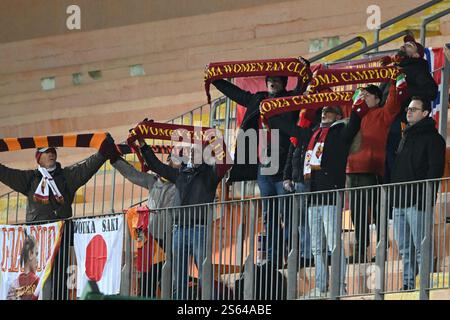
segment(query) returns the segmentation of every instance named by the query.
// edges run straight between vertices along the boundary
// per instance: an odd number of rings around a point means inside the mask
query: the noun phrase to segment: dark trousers
[[[371,189],[354,190],[349,193],[349,203],[352,221],[355,229],[355,259],[360,262],[366,261],[366,249],[370,243],[370,237],[369,226],[371,223],[375,223],[377,227],[377,238],[379,239],[380,232],[378,220],[379,192],[379,188],[369,188]],[[347,174],[346,188],[350,188],[370,186],[375,186],[381,183],[381,177],[375,174],[365,173],[357,173],[353,174]]]
[[[281,225],[281,220],[284,220],[285,225],[289,225],[289,217],[288,198],[279,199],[275,198],[270,199],[264,199],[262,202],[263,220],[267,238],[267,258],[271,265],[280,268],[283,266],[283,243],[284,243]],[[283,181],[278,180],[274,176],[262,175],[260,173],[261,168],[258,168],[257,182],[260,190],[260,196],[264,197],[283,195],[287,193],[283,188]]]

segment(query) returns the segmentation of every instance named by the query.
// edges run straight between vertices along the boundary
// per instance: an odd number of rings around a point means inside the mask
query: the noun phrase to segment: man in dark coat
[[[231,165],[226,163],[222,164],[215,163],[211,165],[202,160],[197,162],[195,153],[203,154],[203,148],[197,145],[193,145],[188,163],[182,163],[181,168],[174,168],[163,163],[158,159],[151,148],[140,139],[141,152],[149,169],[175,185],[174,207],[187,206],[186,208],[175,210],[173,216],[172,253],[174,258],[172,279],[173,283],[173,299],[188,299],[188,272],[189,262],[192,256],[197,266],[199,280],[201,285],[202,265],[205,255],[206,226],[208,212],[206,204],[214,202],[218,185]]]
[[[230,173],[230,181],[257,180],[261,197],[267,197],[287,194],[283,186],[283,173],[290,145],[290,137],[294,135],[295,125],[299,113],[284,113],[269,119],[268,123],[271,130],[279,130],[279,141],[267,144],[267,155],[274,156],[278,148],[278,160],[267,164],[262,164],[261,157],[258,157],[257,164],[250,164],[248,151],[251,149],[249,141],[245,143],[245,164],[235,163]],[[240,128],[242,134],[251,129],[257,133],[262,127],[260,120],[260,102],[267,98],[272,98],[299,95],[303,93],[307,85],[299,82],[295,90],[286,92],[288,77],[272,76],[266,78],[267,91],[258,92],[253,94],[240,88],[225,80],[217,80],[212,83],[216,88],[229,98],[247,109]],[[263,203],[263,217],[267,240],[267,250],[268,262],[274,267],[281,267],[284,261],[282,252],[283,242],[281,235],[281,219],[288,225],[289,210],[287,204],[281,200],[265,199]],[[271,175],[264,174],[265,167],[272,166],[278,162],[278,167],[274,168],[275,173]],[[258,152],[261,156],[262,143],[258,141]],[[307,65],[309,71],[309,62],[304,59],[300,59]],[[278,216],[286,212],[284,219]],[[236,141],[240,141],[240,135]]]
[[[311,237],[311,248],[316,266],[315,279],[316,288],[309,294],[316,297],[325,296],[328,284],[327,249],[333,251],[336,246],[336,234],[342,231],[336,229],[337,218],[336,193],[331,191],[345,188],[347,158],[350,146],[361,125],[361,119],[368,111],[367,104],[354,105],[348,122],[342,120],[343,114],[340,107],[323,107],[320,127],[313,134],[309,142],[307,149],[303,171],[306,180],[310,180],[311,192],[326,191],[332,192],[313,194],[309,197],[308,210],[308,219]],[[342,244],[341,249],[341,258],[340,291],[342,295],[345,291],[345,275],[346,263]]]
[[[116,160],[119,154],[114,144],[112,137],[108,135],[98,152],[82,162],[63,168],[57,160],[57,153],[55,148],[41,148],[37,150],[35,156],[40,168],[33,170],[22,170],[12,169],[0,164],[0,181],[15,191],[23,194],[27,197],[26,222],[50,221],[72,217],[72,205],[76,192],[80,187],[88,182],[91,177],[95,174],[109,157],[112,161]],[[50,174],[53,179],[56,188],[50,183],[42,182],[50,180],[44,179],[44,175]],[[43,187],[46,191],[42,192]]]
[[[27,198],[26,222],[52,221],[64,219],[72,217],[72,205],[76,192],[80,187],[88,182],[108,158],[113,163],[120,156],[111,136],[107,135],[98,152],[82,162],[63,168],[57,160],[57,152],[55,148],[39,148],[34,155],[38,164],[38,169],[32,170],[22,170],[12,169],[0,164],[0,181],[15,191],[24,194]],[[68,276],[66,271],[69,266],[69,252],[72,241],[72,226],[70,220],[65,223],[59,251],[55,258],[53,274],[49,279],[47,286],[52,290],[51,294],[53,300],[66,300],[68,296],[67,280]]]
[[[397,54],[391,57],[384,57],[381,61],[384,66],[392,63],[402,68],[406,76],[408,98],[403,101],[400,112],[395,119],[390,128],[386,148],[386,161],[384,183],[389,183],[391,173],[395,158],[395,151],[401,138],[401,122],[406,123],[406,114],[403,110],[409,105],[412,96],[419,96],[430,101],[434,101],[437,97],[438,93],[438,87],[429,69],[427,61],[424,58],[425,49],[421,44],[415,41],[414,37],[408,35],[403,38],[404,43],[400,48]],[[388,96],[390,82],[386,85],[382,86],[383,94],[383,101],[386,101]]]
[[[407,119],[408,123],[398,147],[392,175],[391,183],[396,183],[441,178],[444,172],[446,145],[445,141],[435,128],[436,122],[429,116],[431,112],[431,102],[421,97],[413,97],[407,109]],[[391,196],[393,200],[394,234],[403,262],[403,286],[404,290],[414,289],[415,285],[415,277],[417,273],[416,262],[420,269],[421,252],[420,251],[423,234],[424,218],[425,214],[433,215],[433,211],[425,213],[425,183],[415,183],[417,184],[398,186],[391,188]],[[434,202],[437,188],[433,187],[432,197],[430,201]]]

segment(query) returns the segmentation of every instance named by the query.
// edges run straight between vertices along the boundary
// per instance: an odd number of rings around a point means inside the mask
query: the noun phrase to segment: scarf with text
[[[146,165],[137,142],[138,140],[149,139],[153,139],[171,141],[176,143],[180,142],[186,145],[199,143],[203,146],[209,146],[216,159],[220,162],[224,161],[225,158],[228,164],[230,157],[224,142],[222,133],[217,129],[206,127],[196,127],[188,125],[183,125],[163,123],[159,123],[152,121],[143,121],[134,128],[130,130],[130,134],[127,140],[128,145],[137,156],[141,163],[142,171],[148,171],[148,167]],[[181,151],[181,147],[177,145],[177,152]]]
[[[304,85],[310,81],[312,75],[308,65],[306,65],[297,58],[286,58],[284,59],[254,60],[246,61],[217,62],[209,64],[206,69],[204,78],[206,95],[207,95],[208,103],[211,104],[210,85],[214,80],[241,77],[266,76],[288,76],[297,77]]]
[[[388,82],[392,80],[395,80],[400,72],[399,68],[394,66],[386,66],[384,67],[361,68],[349,69],[345,68],[339,69],[320,69],[315,72],[307,90],[311,93],[321,89],[354,84],[375,83],[379,83]]]
[[[305,109],[309,109],[316,110],[326,105],[331,106],[329,105],[349,106],[353,104],[354,91],[345,91],[343,92],[322,92],[313,94],[267,99],[263,100],[260,104],[260,112],[261,118],[264,123],[270,118],[281,113],[288,112],[299,111]]]
[[[313,135],[308,145],[307,151],[305,155],[304,169],[303,173],[304,173],[305,180],[309,180],[311,177],[311,172],[314,170],[321,170],[321,162],[324,148],[324,144],[327,136],[329,132],[330,128],[329,126],[325,127],[320,127]]]
[[[58,188],[54,180],[49,171],[45,168],[39,166],[38,169],[42,176],[42,178],[32,198],[37,202],[45,204],[49,204],[49,195],[50,189],[55,198],[58,203],[63,204],[64,202],[64,198]]]

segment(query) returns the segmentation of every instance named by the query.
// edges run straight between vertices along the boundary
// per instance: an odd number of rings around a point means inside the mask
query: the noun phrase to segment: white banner
[[[123,243],[124,219],[123,215],[96,218],[73,220],[74,240],[74,247],[77,260],[77,297],[80,297],[89,280],[97,282],[100,292],[104,294],[118,294],[120,289],[121,275],[121,263]]]
[[[51,272],[53,262],[60,245],[63,221],[53,223],[29,226],[23,225],[0,225],[0,299],[3,300],[21,300],[42,299],[42,289]]]

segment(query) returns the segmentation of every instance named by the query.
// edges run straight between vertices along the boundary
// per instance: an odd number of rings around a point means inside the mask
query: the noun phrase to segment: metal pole
[[[426,181],[426,205],[424,215],[423,213],[425,226],[424,229],[424,235],[423,239],[421,243],[421,256],[420,277],[420,290],[419,294],[420,300],[429,300],[430,277],[431,271],[432,249],[432,236],[433,206],[433,202],[434,197],[433,186],[434,182]]]
[[[292,223],[291,227],[292,233],[290,234],[292,246],[290,251],[288,255],[288,266],[287,289],[287,299],[290,300],[296,299],[297,295],[298,285],[297,276],[298,266],[299,246],[298,248],[299,240],[299,219],[300,215],[305,214],[300,211],[304,209],[300,205],[300,195],[293,195],[292,219]]]
[[[380,199],[380,219],[378,222],[380,225],[380,239],[378,239],[376,250],[376,259],[375,264],[376,268],[375,283],[375,300],[384,300],[385,282],[385,273],[386,251],[387,227],[388,220],[387,193],[387,187],[382,186],[380,189],[381,194]]]
[[[446,141],[447,135],[447,122],[448,108],[449,96],[448,89],[449,85],[450,67],[450,62],[445,54],[444,56],[445,61],[444,64],[444,68],[442,74],[442,89],[443,87],[441,98],[441,106],[439,122],[439,132],[443,137]]]
[[[381,29],[379,26],[376,30],[375,28],[374,37],[374,39],[373,44],[377,44],[379,41]],[[379,48],[378,46],[374,48],[374,52],[378,52]]]
[[[344,257],[341,257],[341,251],[342,245],[341,241],[342,221],[343,197],[343,191],[339,191],[335,193],[336,198],[336,208],[337,209],[336,216],[336,225],[334,226],[335,230],[335,238],[334,240],[335,244],[331,259],[331,287],[330,298],[334,300],[340,295],[340,291],[341,283],[341,272],[345,272],[345,270],[341,270],[341,259]]]
[[[122,269],[121,283],[120,288],[120,293],[123,295],[130,295],[130,288],[132,265],[132,261],[133,257],[132,253],[133,249],[132,244],[131,237],[129,229],[126,225],[126,220],[125,222],[124,232],[125,252],[125,260],[124,265]]]
[[[165,231],[165,262],[162,268],[161,273],[161,293],[162,299],[172,299],[172,238],[173,213],[173,209],[165,209],[163,213],[166,215],[165,224],[166,222]]]
[[[113,168],[112,177],[111,194],[111,213],[115,213],[114,207],[115,201],[115,186],[116,174],[116,170],[117,169]]]
[[[255,234],[256,214],[257,200],[251,200],[250,205],[250,232],[249,239],[250,243],[249,248],[249,254],[245,263],[244,280],[244,300],[253,300],[254,294],[254,274],[255,270],[254,257],[255,245],[254,247]]]
[[[431,22],[436,20],[450,13],[450,8],[447,9],[436,14],[432,16],[426,17],[422,22],[420,30],[420,42],[425,48],[426,40],[426,31],[427,25]]]
[[[202,207],[208,210],[207,214],[206,231],[206,241],[205,246],[206,253],[205,258],[203,262],[202,275],[202,300],[211,300],[212,298],[213,285],[212,268],[212,246],[213,224],[213,212],[215,212],[215,205],[210,204]],[[201,242],[204,239],[200,239]]]

